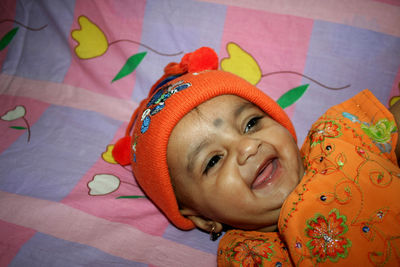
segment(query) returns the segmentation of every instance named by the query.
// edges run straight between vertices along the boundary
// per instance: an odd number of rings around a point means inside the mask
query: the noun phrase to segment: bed
[[[95,0],[1,0],[0,6],[0,266],[215,266],[218,242],[211,241],[208,234],[198,230],[181,231],[172,226],[146,197],[136,183],[128,167],[118,166],[112,156],[113,145],[121,137],[133,111],[152,85],[162,74],[163,66],[172,61],[178,62],[183,54],[204,46],[212,47],[219,55],[221,69],[238,74],[281,103],[293,121],[301,145],[311,124],[329,107],[345,100],[367,87],[388,107],[400,99],[400,2],[396,0],[301,1],[219,0],[190,1],[186,0]]]

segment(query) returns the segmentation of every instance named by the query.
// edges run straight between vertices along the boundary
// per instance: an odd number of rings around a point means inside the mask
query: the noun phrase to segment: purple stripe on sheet
[[[75,4],[75,0],[67,1],[41,0],[42,1],[22,0],[18,0],[16,6],[16,13],[15,20],[31,28],[40,28],[46,25],[46,27],[38,31],[29,30],[21,26],[16,25],[19,29],[8,49],[7,57],[3,64],[3,72],[8,74],[43,80],[58,82],[62,82],[70,64],[71,59],[70,52],[67,41],[70,27],[72,23]]]
[[[106,253],[132,261],[143,262],[157,266],[216,266],[216,255],[208,253],[156,236],[144,233],[129,225],[114,222],[94,216],[60,203],[3,192],[0,191],[0,219],[12,223],[25,227],[33,229],[39,232],[72,242],[83,244],[96,248]],[[9,210],[15,211],[11,214]]]
[[[88,246],[83,244],[75,243],[60,239],[40,233],[38,233],[22,247],[19,252],[14,258],[8,267],[19,266],[28,266],[32,267],[53,266],[61,267],[82,266],[90,266],[103,267],[115,266],[119,267],[126,266],[133,266],[141,267],[148,266],[147,264],[130,261],[125,259],[108,254],[96,248]]]
[[[304,78],[301,84],[310,83],[310,87],[300,100],[296,104],[293,122],[298,134],[299,145],[301,145],[311,124],[329,108],[350,98],[360,91],[367,88],[371,90],[374,94],[384,105],[388,105],[388,98],[400,64],[400,38],[350,26],[319,21],[315,21],[309,47],[304,75],[305,74],[331,87],[338,87],[351,84],[351,90],[328,90]]]
[[[170,224],[167,228],[163,236],[163,237],[172,241],[186,245],[205,252],[217,255],[218,245],[220,239],[216,241],[211,241],[208,233],[202,232],[200,230],[196,229],[189,231],[182,231],[178,229]]]
[[[35,124],[31,126],[31,136],[29,144],[25,135],[21,137],[0,155],[0,189],[6,191],[55,201],[59,201],[68,195],[75,185],[99,158],[107,145],[113,138],[115,133],[122,123],[94,112],[81,110],[58,106],[50,106]]]
[[[200,47],[207,46],[214,48],[218,54],[224,26],[226,7],[221,5],[201,2],[183,0],[169,1],[165,1],[147,0],[143,24],[143,29],[141,42],[150,46],[156,50],[164,53],[191,52]],[[164,67],[170,62],[179,62],[183,54],[174,57],[162,56],[158,54],[141,47],[140,50],[148,52],[145,59],[141,63],[137,70],[141,74],[136,77],[135,86],[132,97],[133,100],[138,101],[142,99],[147,95],[150,88],[156,80],[162,76]]]

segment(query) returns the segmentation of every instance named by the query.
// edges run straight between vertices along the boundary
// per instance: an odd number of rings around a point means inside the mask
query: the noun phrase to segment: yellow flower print
[[[85,16],[81,16],[77,19],[80,26],[80,30],[75,30],[71,32],[71,35],[74,40],[78,42],[78,44],[75,48],[75,52],[79,58],[84,59],[88,59],[100,56],[104,54],[107,50],[109,46],[108,41],[105,35],[102,30]]]
[[[115,160],[112,155],[112,151],[114,147],[114,145],[108,145],[105,152],[102,153],[102,156],[103,160],[109,163],[114,164],[118,164]]]
[[[79,44],[75,48],[75,52],[78,57],[82,59],[89,59],[101,56],[102,55],[107,52],[108,48],[112,45],[122,42],[126,42],[135,44],[143,47],[153,52],[162,56],[175,56],[179,55],[183,53],[182,51],[175,53],[164,53],[156,50],[147,45],[141,43],[133,40],[123,39],[109,42],[104,32],[94,23],[90,19],[83,15],[78,18],[78,22],[80,26],[80,29],[74,30],[71,33],[72,38]]]
[[[229,57],[222,59],[220,64],[222,70],[235,74],[246,80],[252,84],[255,85],[263,78],[273,75],[282,74],[287,74],[298,75],[303,77],[315,83],[320,86],[330,90],[339,90],[344,89],[350,87],[350,85],[346,85],[341,87],[333,87],[327,86],[320,82],[299,72],[287,70],[279,71],[272,72],[263,74],[259,65],[253,56],[249,53],[243,49],[236,43],[229,42],[226,47]],[[304,93],[306,84],[302,86],[297,88],[293,88],[296,89],[288,95],[283,98],[293,98],[288,101],[287,99],[284,100],[286,107],[294,103]]]
[[[221,62],[221,66],[222,70],[235,74],[241,77],[249,82],[254,85],[258,83],[262,76],[261,70],[258,64],[255,59],[238,45],[234,43],[228,43],[227,47],[227,51],[229,55],[229,58],[224,58]]]
[[[74,49],[77,56],[81,59],[90,59],[98,57],[106,53],[110,46],[122,42],[126,42],[141,46],[153,52],[162,56],[175,56],[183,53],[182,51],[175,53],[162,53],[142,43],[132,40],[122,39],[109,42],[104,32],[94,23],[90,19],[83,15],[78,18],[78,22],[81,28],[72,31],[71,36],[78,44]],[[127,60],[116,76],[111,80],[114,82],[128,75],[134,71],[148,52],[142,52],[133,55],[127,59]]]

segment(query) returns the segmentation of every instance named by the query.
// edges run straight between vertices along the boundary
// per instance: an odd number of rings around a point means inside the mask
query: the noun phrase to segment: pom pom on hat
[[[172,62],[166,65],[164,69],[164,74],[152,87],[149,92],[149,96],[158,88],[164,83],[167,78],[174,76],[180,76],[186,73],[200,72],[206,70],[218,70],[218,56],[214,50],[208,47],[201,47],[195,51],[190,53],[185,54],[179,63]]]
[[[181,68],[186,70],[188,72],[197,72],[205,70],[217,70],[218,68],[218,57],[214,50],[208,47],[202,47],[191,53],[186,54],[182,59],[180,65]]]
[[[122,166],[130,165],[131,161],[131,139],[133,139],[129,136],[125,136],[117,141],[112,151],[112,155],[115,161]]]

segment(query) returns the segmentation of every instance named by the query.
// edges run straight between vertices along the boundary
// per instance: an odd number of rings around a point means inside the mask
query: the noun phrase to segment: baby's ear
[[[191,220],[198,228],[203,230],[204,231],[209,232],[214,231],[214,233],[220,233],[223,229],[223,228],[222,224],[213,220],[208,219],[200,215],[195,211],[189,208],[182,208],[184,209],[180,209],[181,214]]]

